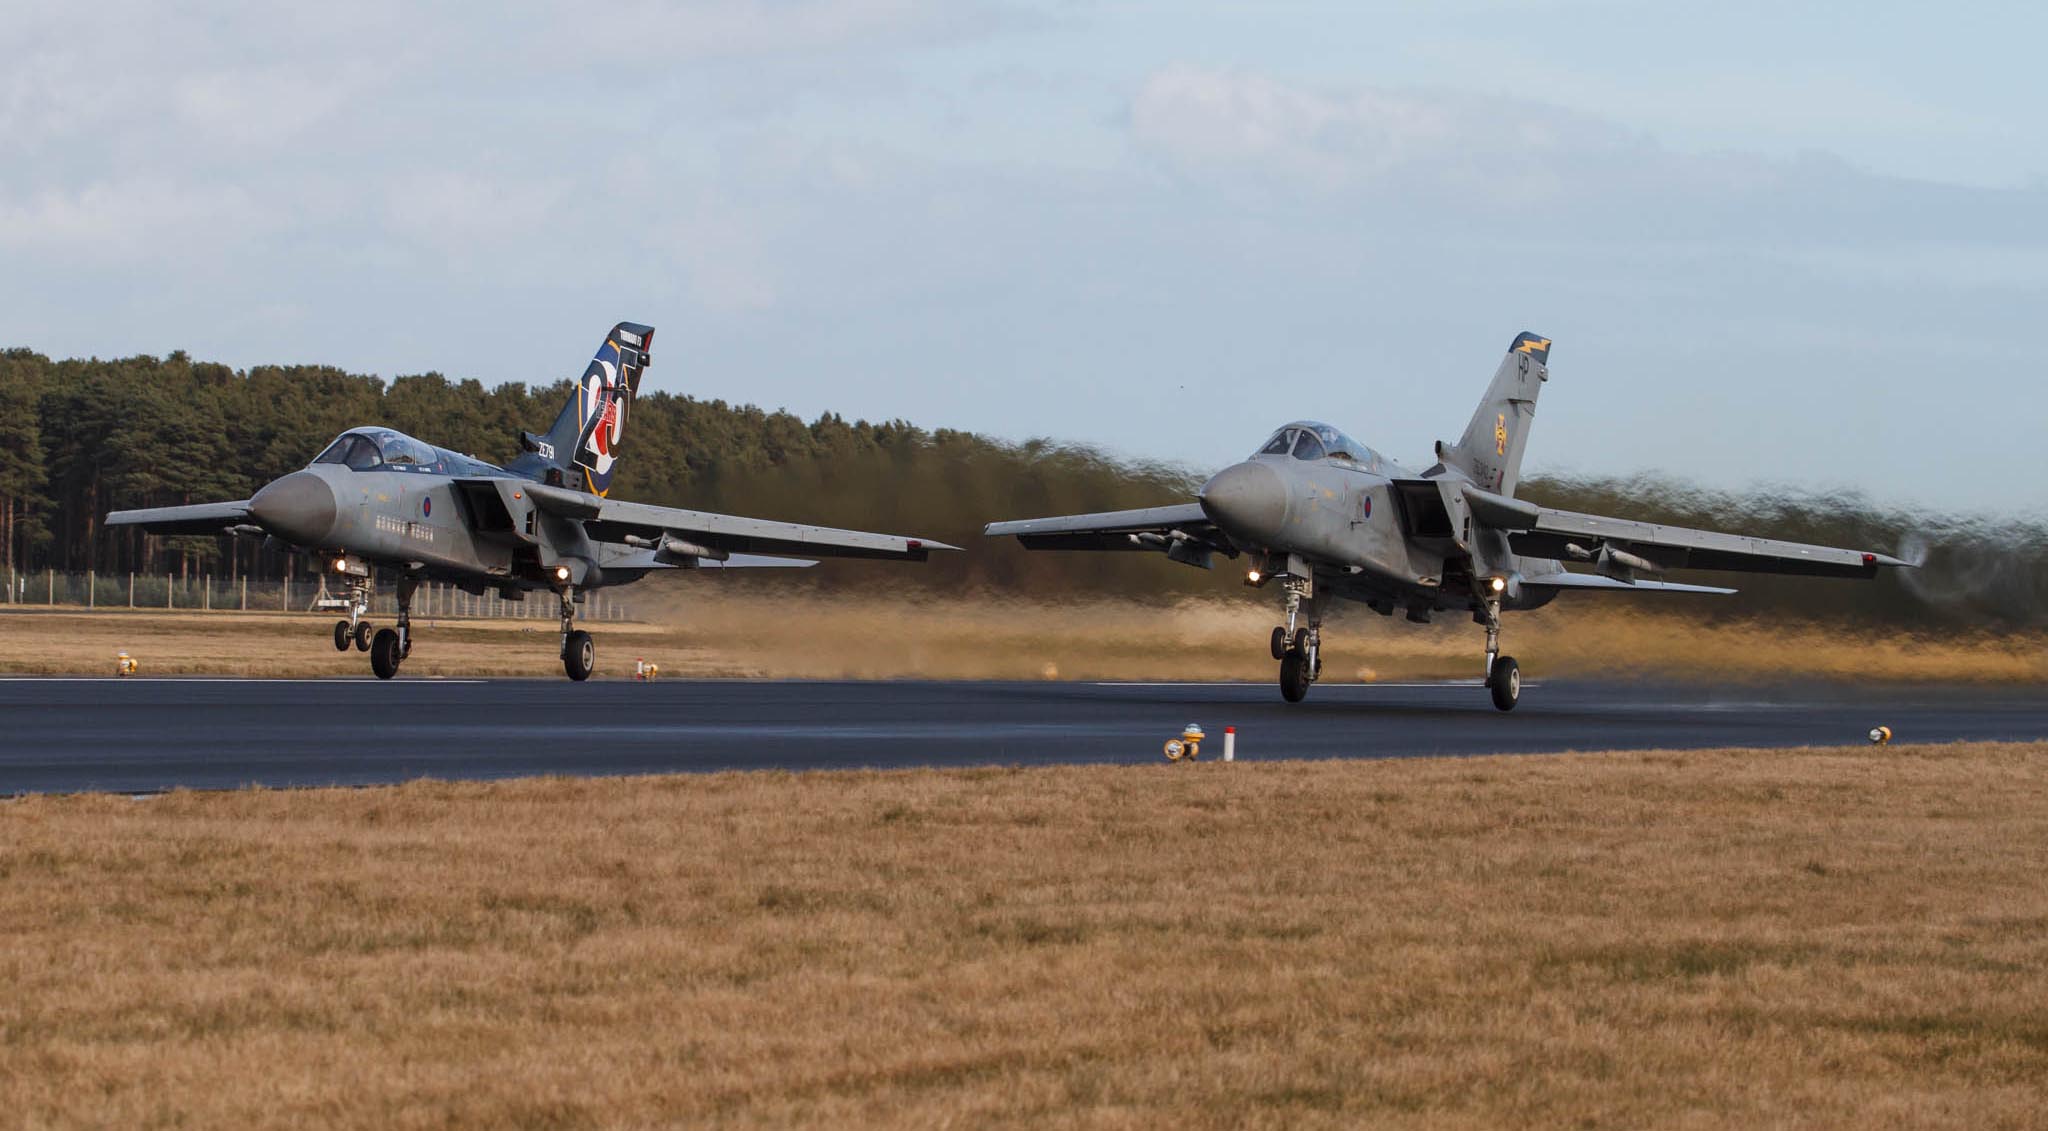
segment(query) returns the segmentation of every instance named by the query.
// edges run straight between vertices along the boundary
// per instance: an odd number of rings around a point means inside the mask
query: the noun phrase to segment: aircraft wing
[[[733,554],[725,559],[701,559],[693,563],[664,558],[656,550],[638,549],[606,543],[606,554],[600,562],[606,570],[622,569],[672,570],[682,568],[703,569],[782,568],[805,568],[819,564],[814,560],[747,554]]]
[[[959,547],[929,540],[735,516],[620,501],[572,490],[535,484],[523,487],[541,510],[562,517],[582,521],[592,536],[604,542],[622,542],[629,536],[656,540],[667,537],[728,555],[752,554],[785,556],[925,560],[932,550],[955,550]]]
[[[1687,569],[1872,579],[1883,568],[1910,567],[1911,563],[1880,553],[1745,536],[1537,507],[1514,499],[1501,506],[1484,506],[1475,501],[1474,513],[1507,530],[1516,553],[1556,559],[1593,560],[1616,551],[1648,563],[1656,570]]]
[[[163,535],[191,535],[224,534],[232,527],[250,524],[249,501],[240,501],[118,511],[110,513],[103,523],[107,526],[139,526],[149,533]]]
[[[1626,582],[1595,574],[1557,572],[1523,577],[1522,584],[1526,587],[1545,587],[1561,589],[1619,591],[1637,592],[1644,591],[1692,594],[1721,595],[1735,594],[1737,589],[1681,583],[1642,580]]]
[[[992,523],[985,526],[985,537],[1015,536],[1026,549],[1093,550],[1159,550],[1170,539],[1193,540],[1223,549],[1227,546],[1198,502],[1160,507]]]

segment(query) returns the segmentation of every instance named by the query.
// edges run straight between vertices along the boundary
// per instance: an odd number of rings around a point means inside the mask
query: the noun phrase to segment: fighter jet
[[[156,534],[232,534],[265,537],[309,553],[348,593],[348,617],[332,629],[335,648],[368,651],[375,676],[391,679],[411,652],[411,601],[422,580],[449,582],[475,595],[493,590],[520,601],[527,592],[553,591],[559,602],[561,660],[570,680],[585,681],[595,668],[591,634],[575,627],[576,604],[594,589],[634,582],[652,571],[682,568],[814,564],[789,558],[844,557],[924,561],[932,551],[958,549],[935,541],[732,516],[613,500],[608,497],[629,412],[650,357],[653,327],[621,322],[608,333],[547,434],[520,433],[521,454],[503,467],[430,445],[386,427],[360,427],[342,433],[307,466],[265,485],[248,500],[114,512],[105,519],[109,526],[137,526]],[[364,617],[379,574],[396,583],[397,625],[376,630]]]
[[[1300,702],[1321,673],[1320,628],[1331,598],[1356,600],[1385,616],[1401,610],[1408,620],[1426,624],[1436,612],[1468,612],[1486,631],[1484,679],[1495,708],[1512,711],[1520,697],[1522,675],[1514,658],[1500,654],[1501,614],[1543,606],[1565,591],[1733,593],[1730,589],[1654,580],[1647,576],[1674,569],[1753,572],[1867,579],[1909,563],[1881,554],[1726,534],[1546,508],[1513,497],[1538,397],[1548,378],[1549,339],[1525,332],[1516,337],[1459,442],[1435,444],[1435,463],[1415,474],[1329,425],[1302,420],[1278,428],[1249,459],[1216,472],[1189,503],[1136,510],[992,523],[987,536],[1014,536],[1030,550],[1157,551],[1182,564],[1212,569],[1216,555],[1246,559],[1245,585],[1280,587],[1284,623],[1271,630],[1270,646],[1285,701]],[[1589,572],[1567,571],[1566,559],[1585,564]]]

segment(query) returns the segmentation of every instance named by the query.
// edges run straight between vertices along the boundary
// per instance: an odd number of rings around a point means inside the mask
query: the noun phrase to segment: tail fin
[[[651,364],[652,327],[622,322],[611,330],[584,372],[550,430],[542,437],[522,432],[520,439],[525,452],[508,466],[508,470],[537,479],[582,488],[601,496],[608,493],[629,407],[637,392],[644,369]]]
[[[1512,497],[1518,481],[1523,454],[1541,385],[1548,380],[1547,359],[1551,340],[1526,331],[1516,337],[1460,441],[1455,445],[1437,443],[1437,456],[1443,463],[1466,473],[1480,488]]]

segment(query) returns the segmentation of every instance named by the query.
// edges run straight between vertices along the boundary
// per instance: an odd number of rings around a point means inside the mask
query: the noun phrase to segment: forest
[[[239,370],[186,356],[54,360],[25,348],[0,352],[0,569],[282,576],[288,559],[248,538],[153,538],[100,525],[109,510],[245,498],[263,483],[305,465],[337,432],[377,422],[495,463],[512,458],[520,429],[543,430],[568,395],[569,380],[537,388],[423,374],[384,379],[317,365],[260,366]],[[824,415],[809,423],[787,412],[651,391],[635,402],[612,494],[632,500],[923,536],[968,547],[918,568],[835,562],[809,572],[807,585],[966,588],[1043,598],[1074,594],[1164,598],[1241,593],[1228,569],[1208,573],[1168,563],[1155,554],[1035,554],[978,533],[988,520],[1165,504],[1185,500],[1203,469],[1131,461],[1047,439],[1013,444],[966,432]],[[2048,620],[2048,526],[2037,519],[1913,514],[1854,494],[1711,491],[1660,478],[1600,479],[1531,476],[1519,493],[1543,505],[1896,553],[1925,562],[1925,568],[1867,585],[1744,576],[1741,601],[1710,606],[1728,616],[1874,617],[1902,625],[2033,626]]]

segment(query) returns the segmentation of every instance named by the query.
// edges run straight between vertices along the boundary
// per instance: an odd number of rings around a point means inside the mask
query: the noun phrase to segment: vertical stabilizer
[[[1491,382],[1463,437],[1454,445],[1438,443],[1437,456],[1444,464],[1464,472],[1478,487],[1512,497],[1519,479],[1519,472],[1540,389],[1547,378],[1547,359],[1551,340],[1526,331],[1517,336]]]
[[[651,364],[652,327],[622,322],[611,330],[580,378],[550,430],[545,435],[521,434],[524,453],[507,467],[509,471],[604,496],[608,492],[616,463],[617,447],[624,434],[628,412],[645,368]]]

